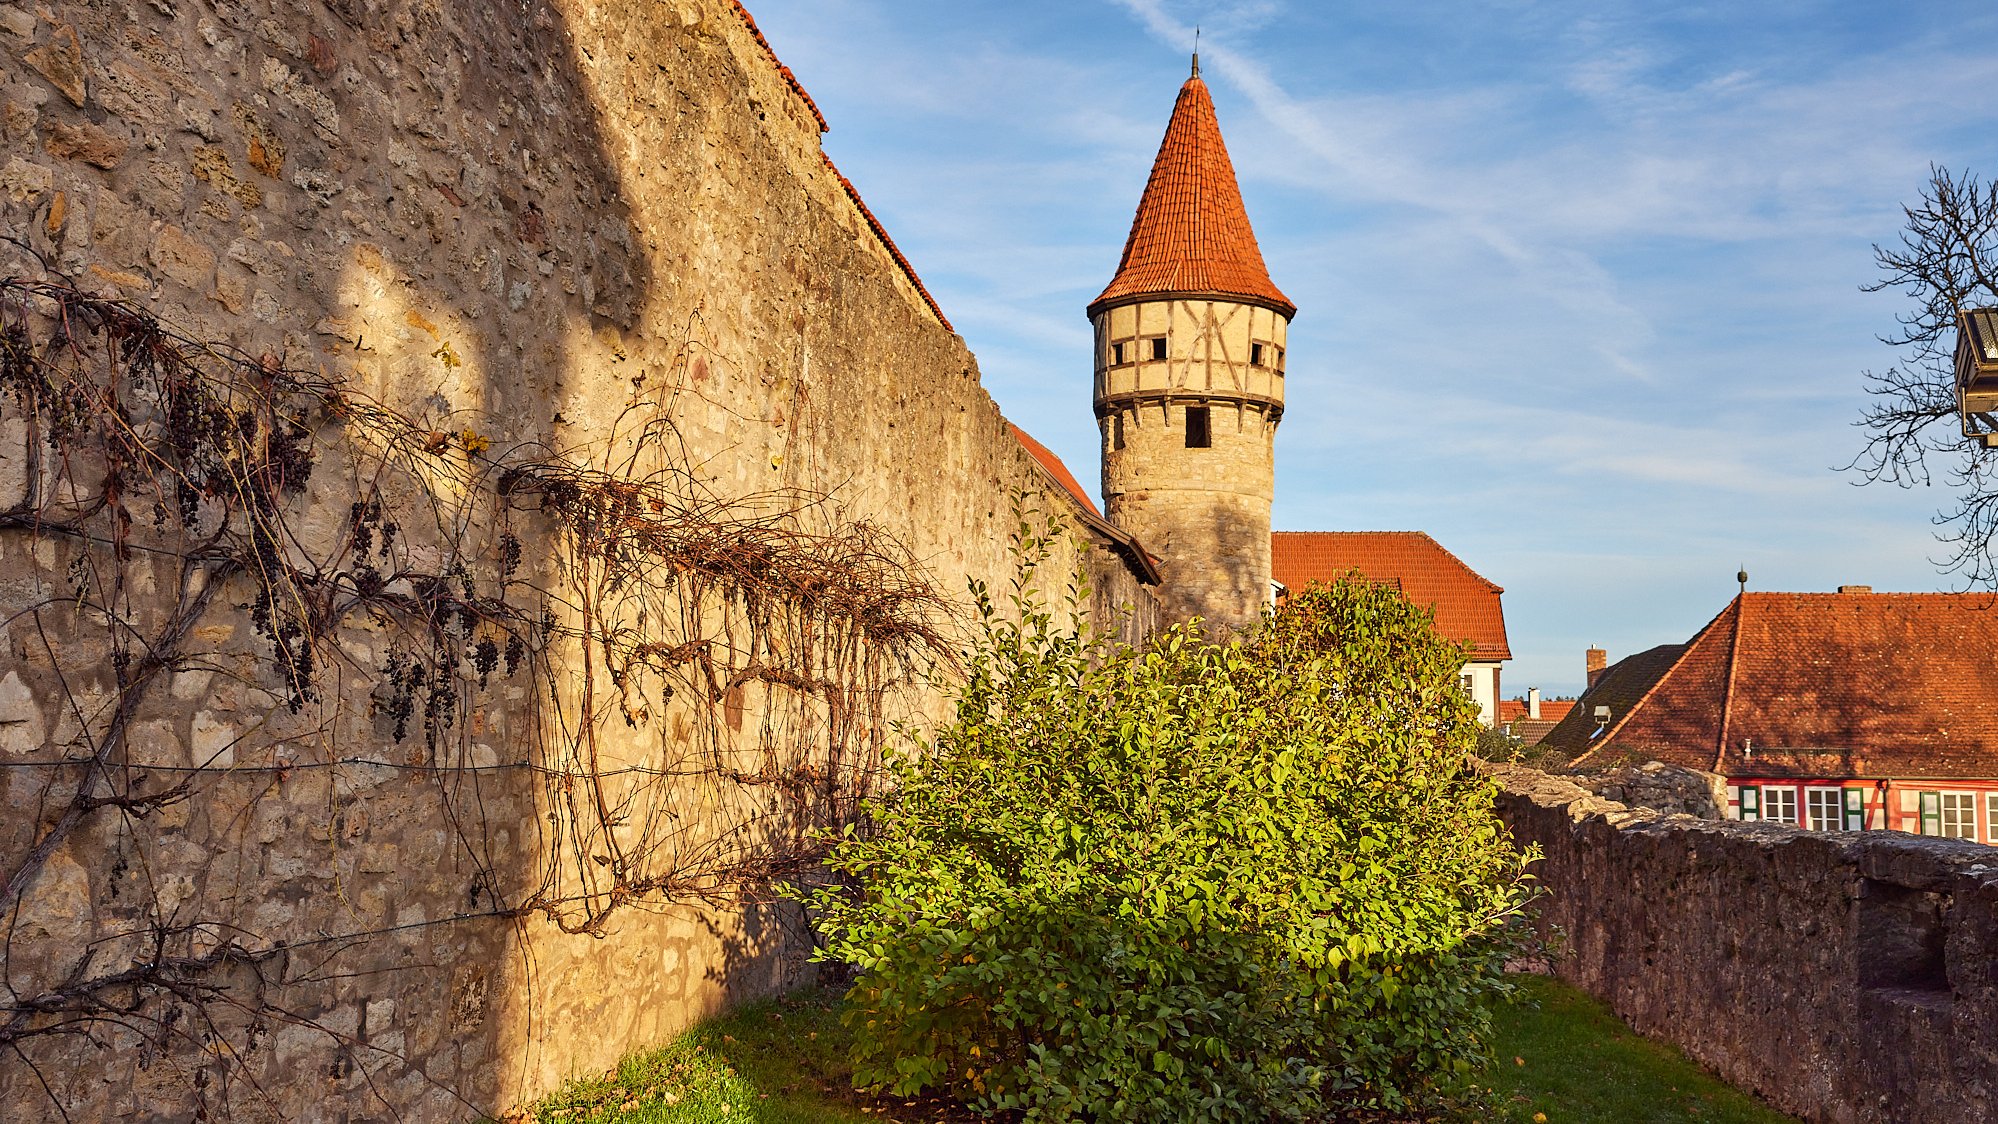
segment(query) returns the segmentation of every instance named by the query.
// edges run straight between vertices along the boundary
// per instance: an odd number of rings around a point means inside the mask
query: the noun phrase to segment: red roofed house
[[[1463,670],[1465,688],[1478,702],[1485,722],[1492,725],[1499,715],[1500,663],[1510,657],[1501,601],[1502,588],[1482,577],[1426,534],[1419,532],[1274,532],[1271,537],[1273,580],[1284,588],[1301,590],[1314,581],[1329,584],[1356,571],[1370,582],[1395,585],[1410,602],[1433,611],[1438,633],[1469,648],[1470,658]]]
[[[1540,699],[1537,688],[1530,691],[1528,698],[1501,699],[1497,717],[1501,723],[1520,721],[1546,721],[1551,725],[1560,721],[1575,705],[1575,699]]]
[[[1532,688],[1526,698],[1503,699],[1499,702],[1495,725],[1523,743],[1530,745],[1537,744],[1576,706],[1575,699],[1542,700],[1538,688]]]
[[[1821,830],[1885,828],[1998,843],[1998,728],[1991,701],[1998,698],[1998,602],[1986,594],[1874,594],[1868,587],[1848,586],[1833,594],[1743,593],[1686,645],[1655,648],[1607,669],[1544,743],[1579,752],[1575,767],[1623,754],[1721,774],[1727,781],[1730,818],[1773,820]]]

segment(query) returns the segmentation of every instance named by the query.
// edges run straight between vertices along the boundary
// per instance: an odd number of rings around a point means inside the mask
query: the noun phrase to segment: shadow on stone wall
[[[894,330],[913,336],[918,369],[962,380],[963,350],[901,291],[905,283],[854,230],[844,197],[795,182],[817,132],[729,3],[447,6],[419,1],[149,11],[74,4],[4,22],[5,219],[51,267],[89,289],[142,300],[190,339],[225,343],[224,367],[253,377],[260,364],[312,371],[399,416],[420,448],[354,448],[352,418],[328,429],[310,494],[290,501],[296,563],[353,583],[362,556],[391,591],[465,570],[461,609],[490,593],[507,533],[557,619],[588,611],[590,592],[567,589],[551,521],[528,508],[499,519],[478,467],[504,459],[575,463],[709,494],[762,497],[754,519],[777,520],[798,497],[769,475],[798,439],[806,326],[862,354]],[[824,749],[827,728],[863,729],[883,716],[789,699],[749,622],[740,655],[765,671],[715,693],[565,711],[559,683],[454,667],[447,687],[414,677],[409,654],[458,626],[434,617],[424,629],[362,612],[328,642],[316,701],[291,712],[246,592],[219,597],[126,723],[106,630],[50,606],[78,567],[133,576],[114,596],[120,612],[187,573],[120,565],[17,523],[5,531],[9,674],[0,863],[26,886],[8,918],[0,1116],[90,1119],[454,1119],[496,1110],[744,996],[788,983],[801,948],[781,906],[731,912],[719,887],[624,880],[618,846],[645,851],[644,820],[728,823],[775,792],[769,749],[790,739]],[[117,770],[105,789],[130,797],[149,781],[185,786],[173,802],[84,808],[76,777]],[[568,813],[575,786],[599,770],[637,776],[584,831]],[[617,904],[623,892],[698,904],[623,910],[583,934],[564,931],[575,901]],[[776,609],[693,599],[681,624],[689,637]],[[625,723],[590,761],[536,759],[534,744]],[[716,846],[707,836],[641,855],[652,873],[703,863]],[[78,1033],[35,1033],[82,1006]],[[764,824],[780,840],[810,824],[778,817]],[[6,273],[33,275],[30,256],[7,250]],[[870,379],[891,362],[871,353],[851,369]],[[470,624],[449,650],[479,660]],[[29,449],[41,437],[20,426],[0,436]]]
[[[413,0],[113,6],[80,1],[0,10],[0,219],[29,249],[0,246],[0,274],[35,276],[37,256],[90,292],[129,299],[184,335],[248,402],[282,369],[320,389],[310,489],[286,496],[269,548],[323,618],[258,595],[248,575],[209,588],[167,532],[216,526],[124,511],[135,549],[63,541],[30,496],[0,523],[0,875],[27,884],[8,921],[0,1031],[0,1117],[155,1120],[461,1119],[500,1110],[798,976],[806,941],[790,906],[737,906],[736,883],[792,873],[771,855],[856,796],[852,779],[889,724],[940,705],[914,667],[861,660],[853,630],[669,564],[636,579],[568,546],[615,492],[627,523],[719,522],[763,535],[731,572],[768,575],[784,544],[862,568],[959,593],[969,578],[1004,584],[1014,496],[1044,483],[978,383],[977,368],[822,157],[817,117],[730,0],[453,4]],[[157,635],[161,611],[212,590],[162,674],[125,713],[117,635]],[[274,623],[294,619],[326,629],[307,700],[273,668]],[[0,399],[0,481],[24,475],[42,436]],[[69,480],[85,493],[138,492],[82,458]],[[682,677],[618,679],[606,648]],[[60,608],[77,575],[95,582],[93,617]],[[77,1033],[25,1034],[78,1014]],[[292,424],[264,415],[257,441]]]

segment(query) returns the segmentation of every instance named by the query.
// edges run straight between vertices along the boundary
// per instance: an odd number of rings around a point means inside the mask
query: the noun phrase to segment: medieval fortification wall
[[[1542,925],[1557,936],[1556,972],[1606,1001],[1635,1030],[1675,1043],[1725,1079],[1808,1121],[1832,1123],[1998,1121],[1998,913],[1998,852],[1987,846],[1888,833],[1815,833],[1775,824],[1713,821],[1633,809],[1593,796],[1566,780],[1523,768],[1501,767],[1501,813],[1522,846],[1537,845],[1544,855],[1533,871],[1548,892],[1540,904]]]
[[[103,1120],[475,1119],[805,971],[795,911],[750,891],[809,859],[808,832],[848,816],[889,720],[935,712],[926,674],[966,634],[968,579],[1005,590],[1018,572],[1018,511],[1067,512],[1069,502],[1011,438],[968,352],[819,146],[819,113],[730,0],[0,2],[0,259],[9,362],[0,402],[0,1118]],[[1113,554],[1083,546],[1104,602],[1148,600]],[[1070,573],[1079,549],[1055,534],[1042,573]]]

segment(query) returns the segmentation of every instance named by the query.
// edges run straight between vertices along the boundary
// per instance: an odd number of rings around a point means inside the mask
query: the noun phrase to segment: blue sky
[[[864,194],[979,358],[987,387],[1007,413],[1093,483],[1097,469],[1085,305],[1109,279],[1186,65],[1192,25],[1203,25],[1202,62],[1272,276],[1300,307],[1289,348],[1289,405],[1278,442],[1277,528],[1425,530],[1505,590],[1512,649],[1505,691],[1577,692],[1587,645],[1624,654],[1688,637],[1725,605],[1745,564],[1752,589],[1812,591],[1858,582],[1884,591],[1955,589],[1930,522],[1944,491],[1853,486],[1862,372],[1894,359],[1876,340],[1904,301],[1857,290],[1874,276],[1870,244],[1894,238],[1933,161],[1997,173],[1998,9],[1985,0],[1711,3],[1190,0],[1023,0],[985,5],[887,0],[751,0],[759,24],[829,117],[828,151]]]

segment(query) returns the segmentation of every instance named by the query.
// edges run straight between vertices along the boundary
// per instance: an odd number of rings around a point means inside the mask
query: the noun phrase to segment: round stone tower
[[[1102,434],[1102,483],[1107,515],[1160,559],[1166,609],[1175,619],[1204,618],[1212,624],[1237,629],[1254,622],[1270,597],[1274,435],[1283,411],[1287,329],[1296,308],[1273,283],[1260,254],[1196,55],[1192,75],[1183,85],[1131,229],[1116,276],[1087,309],[1095,330],[1094,408]]]

